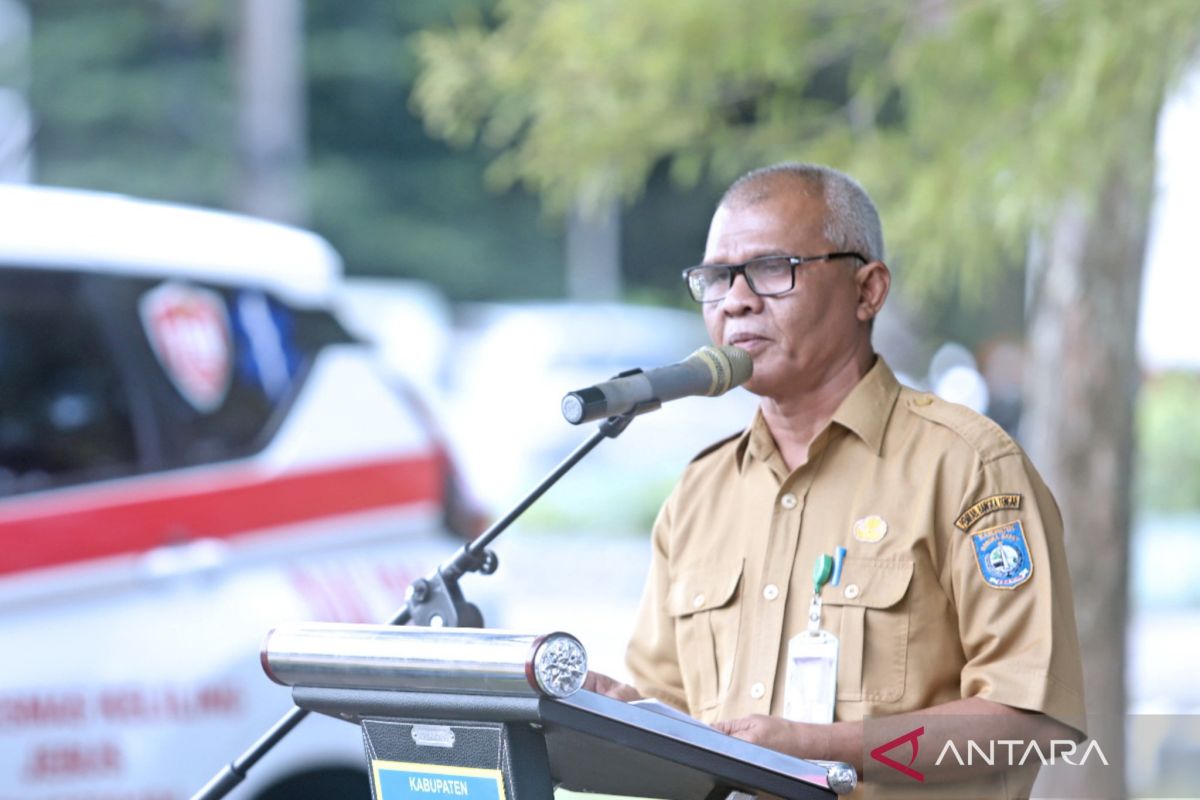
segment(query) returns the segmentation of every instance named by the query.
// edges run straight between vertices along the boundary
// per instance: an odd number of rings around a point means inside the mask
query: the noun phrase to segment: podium
[[[730,737],[689,718],[622,702],[580,689],[587,669],[583,646],[567,633],[535,636],[485,630],[334,624],[308,624],[276,629],[269,634],[262,649],[263,668],[274,681],[290,686],[297,706],[358,725],[362,729],[374,800],[458,798],[497,800],[553,800],[555,786],[575,791],[678,800],[723,800],[734,792],[763,793],[798,800],[832,797],[852,790],[856,775],[849,765],[801,760]]]

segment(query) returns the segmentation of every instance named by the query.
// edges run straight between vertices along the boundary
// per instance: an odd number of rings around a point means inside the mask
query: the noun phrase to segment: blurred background
[[[514,504],[589,432],[561,419],[561,395],[628,369],[674,363],[707,341],[678,273],[700,259],[711,209],[728,182],[747,169],[785,159],[829,163],[858,177],[879,204],[895,281],[876,344],[905,382],[987,413],[1022,442],[1054,491],[1065,515],[1091,714],[1196,714],[1200,693],[1179,643],[1200,641],[1200,280],[1193,232],[1200,207],[1200,16],[1191,0],[956,2],[445,0],[344,4],[274,0],[0,0],[0,310],[0,542],[0,629],[9,657],[0,669],[0,798],[186,797],[288,705],[257,671],[257,640],[283,618],[378,621],[400,604],[405,585]],[[697,451],[745,425],[755,400],[740,390],[715,400],[686,399],[638,419],[621,438],[603,444],[499,540],[500,572],[463,583],[494,626],[576,632],[600,669],[617,675],[644,573],[650,525],[675,476]],[[260,767],[244,797],[339,797],[355,773],[357,738],[333,722]],[[1200,753],[1200,741],[1178,739],[1150,751],[1115,794],[1170,790],[1172,770]],[[316,233],[189,213],[174,203],[233,212]],[[128,195],[147,203],[76,192],[39,193],[37,185]]]

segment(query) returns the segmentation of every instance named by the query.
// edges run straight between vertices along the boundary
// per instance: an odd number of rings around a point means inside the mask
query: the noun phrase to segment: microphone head
[[[694,352],[687,361],[695,360],[703,364],[708,369],[711,380],[706,396],[715,396],[723,394],[731,389],[744,383],[751,377],[753,369],[752,357],[744,350],[730,345],[703,347]]]

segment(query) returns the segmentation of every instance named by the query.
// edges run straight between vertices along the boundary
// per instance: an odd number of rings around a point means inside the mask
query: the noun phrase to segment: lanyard
[[[822,607],[820,593],[824,585],[830,581],[834,567],[834,559],[823,553],[817,559],[812,572],[814,587],[813,596],[810,606],[809,615],[808,632],[815,635],[820,630],[821,612]]]

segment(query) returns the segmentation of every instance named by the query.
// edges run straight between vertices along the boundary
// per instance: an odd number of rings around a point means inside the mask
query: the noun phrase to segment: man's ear
[[[890,287],[890,269],[881,261],[872,261],[860,267],[855,274],[858,291],[858,304],[856,312],[857,318],[863,322],[871,321],[878,315],[887,297]]]

